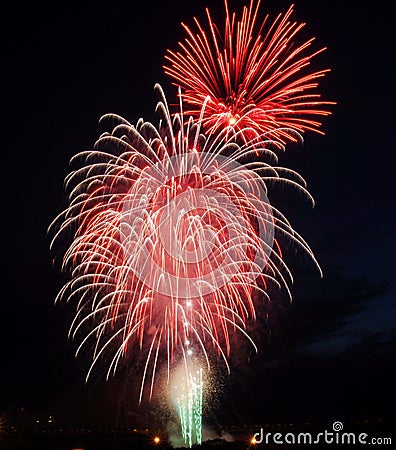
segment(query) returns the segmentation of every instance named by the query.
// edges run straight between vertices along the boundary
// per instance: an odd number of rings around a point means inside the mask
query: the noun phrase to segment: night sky
[[[376,2],[296,0],[294,18],[307,23],[302,37],[316,36],[316,46],[329,48],[312,62],[315,69],[332,68],[321,87],[324,98],[337,102],[332,115],[323,121],[325,136],[306,134],[304,145],[291,145],[279,163],[302,173],[317,204],[313,210],[306,201],[291,195],[284,198],[283,210],[314,251],[325,275],[322,280],[312,265],[298,255],[287,255],[296,276],[291,306],[282,296],[273,303],[270,322],[262,327],[260,355],[242,358],[236,355],[232,377],[224,381],[224,391],[208,421],[233,424],[321,421],[330,424],[334,421],[395,419],[395,369],[396,327],[394,162],[395,158],[394,85],[395,70],[393,25],[388,2]],[[3,72],[7,79],[2,84],[5,140],[2,144],[3,204],[3,285],[0,323],[1,360],[0,381],[0,414],[12,415],[21,408],[33,414],[54,414],[59,424],[65,423],[109,425],[147,422],[146,408],[137,406],[133,390],[139,379],[128,368],[108,384],[99,376],[85,386],[84,380],[87,361],[74,360],[75,345],[66,338],[73,311],[72,305],[54,305],[54,299],[63,282],[61,274],[52,265],[46,228],[64,206],[63,181],[69,170],[69,159],[79,151],[91,148],[101,131],[97,121],[102,114],[113,111],[134,123],[140,117],[155,121],[153,85],[161,82],[171,103],[176,92],[162,70],[166,48],[174,48],[184,35],[179,22],[191,23],[194,15],[205,20],[204,7],[210,6],[213,17],[223,21],[223,1],[177,1],[157,2],[150,1],[83,5],[64,2],[50,6],[34,2],[23,5],[15,2],[3,16]],[[286,1],[265,0],[261,6],[261,14],[284,12],[290,4]],[[232,0],[230,6],[239,11],[244,2]]]

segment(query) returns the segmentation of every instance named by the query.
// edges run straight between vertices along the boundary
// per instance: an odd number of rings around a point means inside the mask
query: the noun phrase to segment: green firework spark
[[[202,444],[202,410],[203,388],[203,383],[202,370],[201,368],[191,373],[190,371],[181,381],[181,383],[176,386],[177,392],[177,408],[180,420],[183,439],[185,443],[190,447],[194,444]]]

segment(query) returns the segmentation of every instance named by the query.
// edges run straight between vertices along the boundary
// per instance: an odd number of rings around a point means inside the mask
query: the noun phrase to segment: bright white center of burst
[[[229,125],[233,125],[235,124],[237,120],[236,117],[232,116],[229,118]]]

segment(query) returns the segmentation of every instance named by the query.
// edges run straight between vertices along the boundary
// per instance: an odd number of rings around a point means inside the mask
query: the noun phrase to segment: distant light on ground
[[[159,444],[160,442],[160,438],[157,436],[155,436],[153,440],[155,444]]]

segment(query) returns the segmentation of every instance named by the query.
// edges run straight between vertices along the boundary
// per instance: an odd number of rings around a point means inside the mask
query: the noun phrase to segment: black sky
[[[312,63],[333,69],[322,85],[323,97],[337,102],[333,115],[323,121],[326,136],[307,135],[303,146],[293,146],[280,162],[302,173],[317,203],[313,211],[305,201],[284,203],[294,226],[310,243],[324,271],[323,280],[305,261],[291,261],[296,273],[293,304],[274,306],[270,342],[264,342],[260,356],[235,366],[235,374],[227,383],[216,418],[231,423],[321,420],[395,419],[395,322],[396,318],[394,176],[395,129],[394,120],[395,40],[388,2],[295,1],[295,19],[307,22],[304,37],[317,36],[317,46],[329,48]],[[0,326],[1,357],[0,384],[0,415],[22,407],[35,411],[55,411],[66,420],[74,420],[112,423],[115,414],[126,410],[133,418],[141,413],[133,406],[125,407],[125,381],[106,383],[101,379],[84,386],[84,362],[73,360],[73,345],[66,340],[72,309],[65,306],[54,307],[53,301],[62,281],[58,271],[52,268],[46,229],[63,205],[63,180],[68,171],[68,160],[77,152],[91,147],[101,131],[97,123],[101,114],[115,112],[134,122],[141,116],[155,121],[153,85],[160,81],[172,101],[174,90],[161,70],[165,48],[174,48],[182,37],[181,20],[191,24],[193,15],[204,19],[204,7],[210,6],[213,16],[222,19],[223,0],[148,2],[77,4],[14,3],[3,16],[3,104],[5,141],[3,145],[3,215],[5,256],[2,260],[4,277]],[[264,0],[260,11],[275,14],[289,7],[288,1]],[[233,0],[230,5],[238,11],[244,2]],[[122,409],[117,398],[124,396]]]

